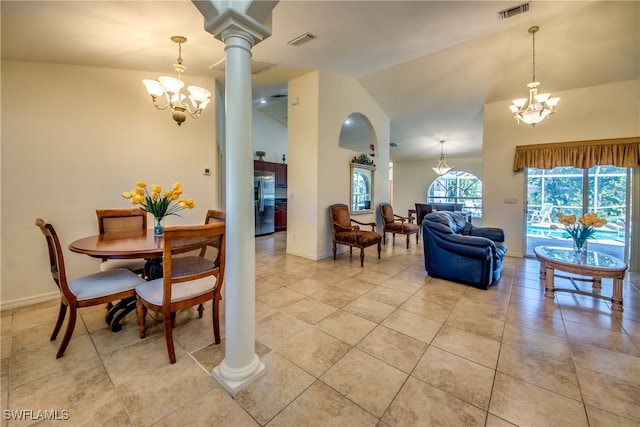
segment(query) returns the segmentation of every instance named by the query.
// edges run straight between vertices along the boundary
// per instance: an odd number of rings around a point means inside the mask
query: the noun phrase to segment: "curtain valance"
[[[613,165],[619,167],[640,167],[640,137],[612,139],[569,142],[516,146],[514,162],[514,171],[516,172],[526,167],[532,167],[542,169],[551,169],[561,166],[571,166],[585,169],[600,165]]]

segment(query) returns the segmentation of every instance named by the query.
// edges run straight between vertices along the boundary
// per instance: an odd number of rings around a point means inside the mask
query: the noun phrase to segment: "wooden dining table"
[[[99,234],[85,237],[72,242],[68,247],[70,251],[102,259],[146,259],[145,272],[145,277],[150,280],[162,277],[162,257],[164,245],[164,240],[162,236],[154,236],[154,229],[145,229]],[[136,304],[135,297],[121,300],[110,308],[105,319],[113,332],[121,329],[120,321],[129,313],[135,309]]]

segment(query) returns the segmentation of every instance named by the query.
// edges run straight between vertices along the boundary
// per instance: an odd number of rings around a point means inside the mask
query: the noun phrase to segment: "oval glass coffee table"
[[[589,250],[584,258],[576,258],[574,252],[571,248],[546,246],[539,246],[534,249],[535,256],[540,263],[540,278],[545,280],[545,296],[553,297],[555,291],[571,292],[611,301],[613,311],[623,311],[623,297],[622,293],[624,276],[627,266],[622,260],[604,253]],[[602,278],[613,278],[613,293],[611,297],[605,296],[595,291],[601,289],[601,282]],[[557,288],[554,284],[555,277],[569,279],[574,288]],[[584,281],[593,282],[593,292],[584,291],[577,286],[576,281]],[[563,276],[555,274],[556,270],[586,277]]]

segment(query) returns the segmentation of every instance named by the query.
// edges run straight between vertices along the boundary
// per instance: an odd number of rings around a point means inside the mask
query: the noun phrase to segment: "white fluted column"
[[[226,273],[224,293],[225,299],[225,358],[212,372],[213,377],[230,393],[235,394],[265,372],[265,367],[255,352],[255,258],[253,170],[252,113],[251,48],[265,33],[265,28],[231,10],[219,16],[213,33],[225,43],[226,67],[225,109],[226,113],[226,212]]]

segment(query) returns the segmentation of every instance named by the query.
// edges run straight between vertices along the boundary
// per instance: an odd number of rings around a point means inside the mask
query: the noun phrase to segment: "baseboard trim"
[[[16,299],[11,300],[7,301],[0,301],[0,311],[26,306],[38,303],[43,302],[59,299],[61,294],[58,292],[52,292],[50,293],[42,294],[34,296]]]

